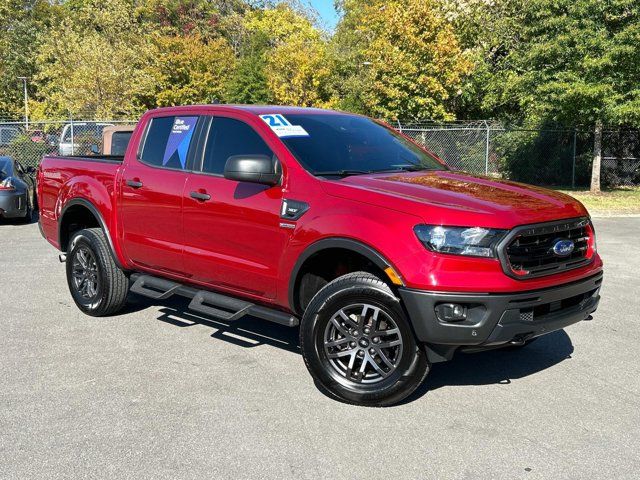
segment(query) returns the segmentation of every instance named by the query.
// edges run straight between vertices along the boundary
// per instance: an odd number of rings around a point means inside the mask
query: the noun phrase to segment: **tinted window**
[[[205,150],[203,165],[203,171],[210,173],[222,174],[227,160],[230,156],[237,155],[254,155],[259,154],[271,157],[273,154],[270,149],[258,134],[248,125],[241,121],[228,118],[214,118],[208,138]]]
[[[111,145],[111,155],[124,156],[132,134],[132,132],[115,132],[112,134]]]
[[[160,117],[152,119],[146,137],[141,158],[143,162],[152,165],[176,169],[186,169],[186,164],[187,156],[192,137],[197,121],[198,117],[194,116],[172,116],[170,117]]]
[[[290,124],[302,126],[309,136],[285,137],[281,138],[290,150],[311,173],[345,170],[382,171],[409,169],[444,169],[441,163],[425,151],[407,140],[393,130],[383,126],[365,117],[341,114],[311,114],[307,115],[285,115]]]

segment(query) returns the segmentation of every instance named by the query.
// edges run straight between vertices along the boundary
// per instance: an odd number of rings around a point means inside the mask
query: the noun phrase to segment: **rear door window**
[[[196,125],[199,117],[195,116],[172,116],[168,117],[157,117],[152,119],[148,128],[141,155],[141,162],[154,166],[166,168],[183,170],[187,168],[187,158]]]
[[[230,118],[220,117],[214,117],[212,123],[206,143],[203,161],[202,171],[208,173],[217,174],[222,175],[227,160],[230,156],[239,155],[266,155],[270,157],[274,154],[266,143],[253,128],[242,121]]]

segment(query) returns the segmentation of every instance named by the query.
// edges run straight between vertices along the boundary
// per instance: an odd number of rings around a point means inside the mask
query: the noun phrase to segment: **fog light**
[[[446,303],[437,305],[435,309],[438,319],[442,321],[449,322],[456,322],[465,320],[467,317],[467,310],[466,306],[459,304]]]

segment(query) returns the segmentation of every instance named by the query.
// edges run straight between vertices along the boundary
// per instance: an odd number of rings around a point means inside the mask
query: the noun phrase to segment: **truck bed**
[[[42,232],[46,239],[57,248],[59,247],[58,230],[58,219],[62,213],[60,206],[66,204],[68,199],[72,198],[89,200],[101,210],[102,219],[109,219],[115,196],[115,179],[123,161],[123,156],[97,155],[93,156],[44,156],[38,171],[37,184]]]
[[[110,155],[94,154],[96,155],[85,156],[71,155],[73,156],[51,155],[44,157],[50,159],[65,160],[95,162],[122,163],[124,160],[124,156],[118,155]]]

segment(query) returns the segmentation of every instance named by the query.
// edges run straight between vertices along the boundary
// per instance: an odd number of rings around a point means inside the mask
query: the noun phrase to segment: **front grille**
[[[511,234],[505,249],[506,267],[510,273],[519,278],[524,278],[551,274],[570,269],[579,267],[588,263],[592,259],[593,230],[588,219],[579,219],[570,221],[557,222],[524,227],[514,230]],[[573,251],[567,255],[563,256],[554,252],[554,247],[560,240],[571,240],[574,245]]]

